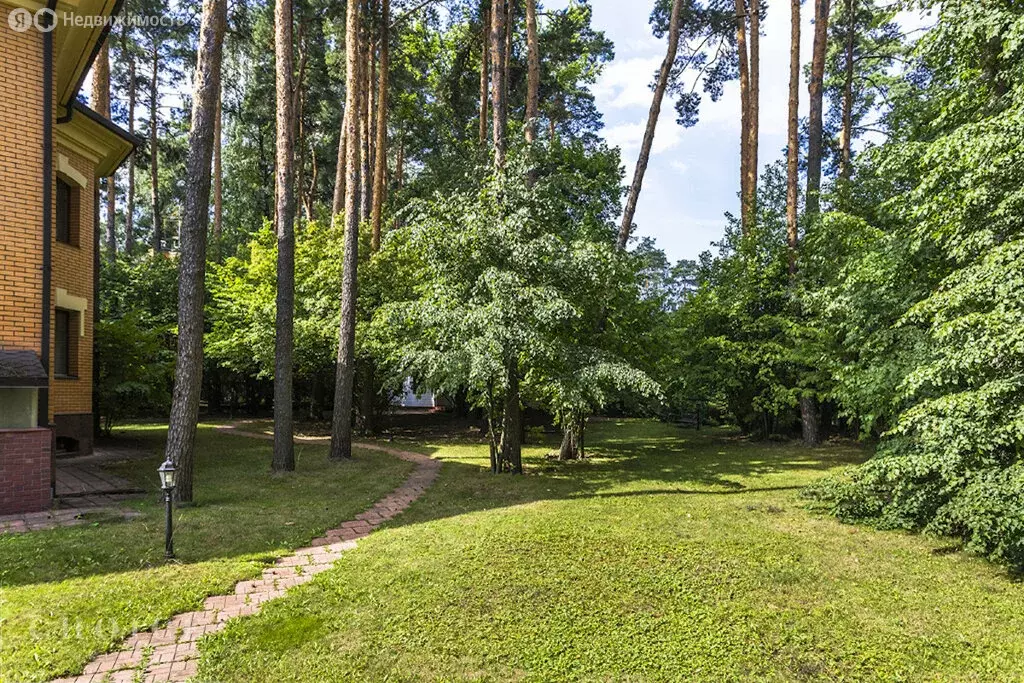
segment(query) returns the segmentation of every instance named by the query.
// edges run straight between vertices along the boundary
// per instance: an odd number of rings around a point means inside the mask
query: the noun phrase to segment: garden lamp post
[[[172,496],[176,483],[176,468],[170,457],[159,467],[158,472],[160,477],[161,487],[165,495],[166,514],[165,533],[165,557],[168,559],[174,559],[173,540]]]

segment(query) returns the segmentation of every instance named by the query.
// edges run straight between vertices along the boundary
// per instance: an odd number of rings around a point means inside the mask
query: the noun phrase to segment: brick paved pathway
[[[432,484],[440,468],[440,462],[420,454],[367,443],[356,443],[355,448],[382,451],[416,464],[417,468],[402,485],[369,509],[312,541],[309,547],[301,548],[264,570],[261,578],[236,584],[234,594],[213,596],[206,599],[201,610],[177,615],[159,630],[135,634],[122,643],[119,650],[98,657],[88,664],[80,676],[62,679],[52,683],[125,683],[138,680],[147,682],[184,681],[197,673],[197,642],[203,635],[221,630],[230,619],[257,613],[265,602],[283,596],[289,588],[308,582],[317,574],[330,568],[342,553],[355,547],[357,540],[366,536],[378,526],[402,512]],[[220,428],[248,437],[272,439],[271,435],[244,431],[228,425]]]
[[[130,500],[144,490],[102,468],[102,463],[111,460],[122,460],[148,456],[146,451],[124,446],[115,448],[97,447],[94,454],[56,460],[56,495],[52,509],[38,512],[0,516],[0,535],[8,533],[20,533],[81,524],[89,520],[88,514],[101,512],[126,518],[136,518],[140,513],[122,506],[125,501]]]
[[[68,461],[58,460],[56,468],[56,498],[68,498],[93,495],[143,493],[142,489],[123,478],[104,470],[100,465],[93,463],[80,463],[74,460]]]

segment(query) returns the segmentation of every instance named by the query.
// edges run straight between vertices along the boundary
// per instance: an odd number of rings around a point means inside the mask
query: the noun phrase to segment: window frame
[[[75,328],[77,312],[56,307],[54,318],[54,377],[62,379],[77,379],[77,346],[75,334]],[[63,359],[61,351],[63,341]],[[63,335],[61,329],[63,325]]]
[[[79,247],[79,227],[78,223],[79,215],[80,186],[59,174],[56,177],[55,195],[54,228],[54,237],[56,242],[69,246]]]

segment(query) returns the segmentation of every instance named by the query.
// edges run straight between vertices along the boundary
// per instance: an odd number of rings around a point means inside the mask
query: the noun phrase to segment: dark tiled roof
[[[46,387],[48,383],[48,377],[42,366],[40,361],[35,352],[24,350],[0,350],[0,387]]]

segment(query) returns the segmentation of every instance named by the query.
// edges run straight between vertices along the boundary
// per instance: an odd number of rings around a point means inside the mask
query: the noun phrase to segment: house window
[[[58,242],[73,245],[78,245],[77,216],[77,209],[78,189],[59,177],[56,181],[56,209],[55,218],[56,238]]]
[[[61,309],[56,309],[55,322],[54,369],[55,375],[59,377],[75,377],[77,373],[76,363],[77,359],[77,313]]]

